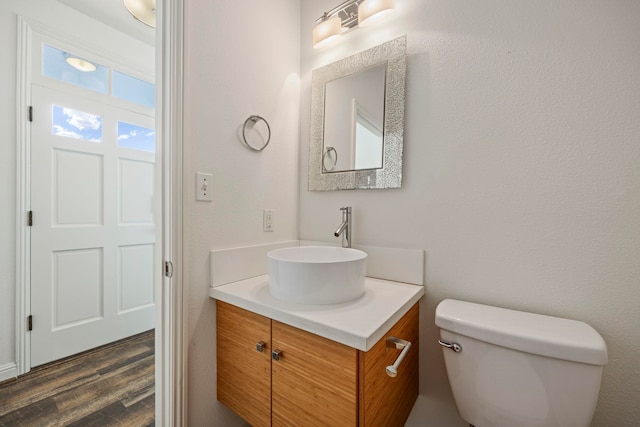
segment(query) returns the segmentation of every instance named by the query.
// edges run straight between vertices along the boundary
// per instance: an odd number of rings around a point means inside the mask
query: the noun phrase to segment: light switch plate
[[[196,200],[201,201],[212,201],[212,188],[213,190],[212,174],[197,172],[196,175]]]

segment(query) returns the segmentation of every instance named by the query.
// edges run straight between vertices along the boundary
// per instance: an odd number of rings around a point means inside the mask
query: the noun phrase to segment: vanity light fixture
[[[314,48],[320,48],[330,44],[337,39],[343,34],[360,26],[368,26],[386,16],[394,10],[394,0],[348,0],[327,12],[317,19],[312,34]]]
[[[331,43],[341,36],[342,32],[342,22],[340,17],[338,16],[329,17],[326,12],[323,16],[316,21],[317,23],[312,32],[313,40],[313,48],[320,48]]]
[[[64,53],[64,57],[66,62],[73,67],[78,70],[84,72],[92,72],[97,69],[96,65],[86,60],[70,54],[68,53]]]
[[[134,18],[143,23],[155,29],[156,23],[156,18],[155,14],[156,8],[156,0],[123,0],[124,5],[129,12]]]
[[[359,5],[358,10],[358,26],[364,27],[372,25],[386,17],[395,10],[394,0],[366,0]]]

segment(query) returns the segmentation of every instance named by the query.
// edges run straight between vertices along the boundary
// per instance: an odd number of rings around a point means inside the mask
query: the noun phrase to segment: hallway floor
[[[155,396],[154,391],[154,330],[68,358],[39,367],[13,381],[0,385],[0,427],[29,426],[61,426],[88,427],[121,426],[142,427],[154,425]]]

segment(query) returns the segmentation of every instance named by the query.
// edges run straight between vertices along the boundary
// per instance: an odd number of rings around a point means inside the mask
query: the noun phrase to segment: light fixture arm
[[[324,12],[324,14],[319,18],[314,21],[317,23],[318,23],[326,21],[330,17],[328,12]]]
[[[394,0],[347,0],[330,10],[324,13],[321,17],[316,20],[316,24],[312,32],[313,48],[319,48],[329,44],[342,35],[360,26],[366,26],[381,19],[394,9]]]
[[[334,16],[339,16],[342,22],[343,31],[352,29],[358,25],[358,6],[366,0],[348,0],[324,13],[321,17],[316,20],[316,24]]]

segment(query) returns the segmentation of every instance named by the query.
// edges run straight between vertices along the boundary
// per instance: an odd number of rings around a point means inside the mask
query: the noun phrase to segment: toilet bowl
[[[607,349],[604,340],[593,328],[583,322],[449,299],[440,302],[436,310],[435,324],[440,328],[440,337],[447,373],[457,408],[462,418],[475,427],[586,427],[590,425],[597,402],[603,366],[607,363]]]

